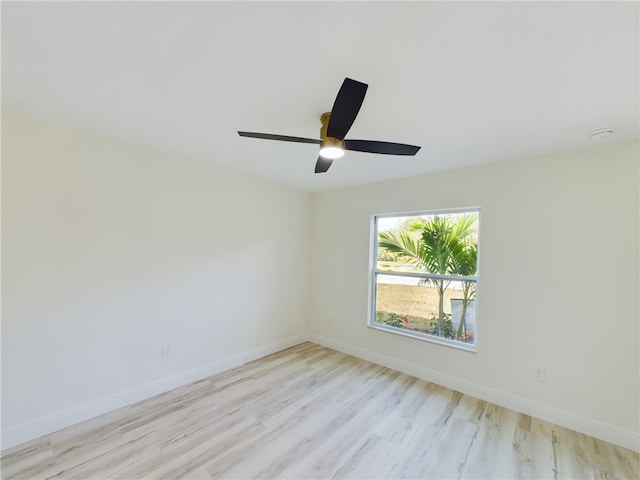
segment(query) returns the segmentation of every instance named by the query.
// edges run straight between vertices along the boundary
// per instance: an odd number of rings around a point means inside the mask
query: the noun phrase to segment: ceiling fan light
[[[344,154],[344,150],[338,147],[323,147],[325,148],[321,148],[319,154],[323,157],[329,159],[336,159],[342,157]]]
[[[344,141],[331,137],[325,137],[322,141],[320,151],[320,156],[329,159],[336,159],[342,157],[344,154]]]

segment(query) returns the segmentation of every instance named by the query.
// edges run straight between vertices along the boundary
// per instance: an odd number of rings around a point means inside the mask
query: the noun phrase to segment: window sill
[[[477,353],[477,344],[465,344],[465,343],[438,337],[429,334],[425,334],[409,330],[406,330],[378,324],[368,324],[368,327],[378,330],[398,335],[438,344],[474,353]]]

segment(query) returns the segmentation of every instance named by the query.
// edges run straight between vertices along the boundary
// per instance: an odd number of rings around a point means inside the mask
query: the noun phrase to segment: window
[[[373,222],[373,254],[371,282],[371,311],[369,326],[379,329],[475,351],[477,342],[476,297],[477,289],[479,208],[460,210],[374,216]]]

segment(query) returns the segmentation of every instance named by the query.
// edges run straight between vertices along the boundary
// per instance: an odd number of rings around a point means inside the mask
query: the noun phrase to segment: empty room
[[[7,479],[172,479],[176,478],[365,479],[638,479],[640,473],[640,3],[636,2],[1,2],[2,171],[1,476]]]

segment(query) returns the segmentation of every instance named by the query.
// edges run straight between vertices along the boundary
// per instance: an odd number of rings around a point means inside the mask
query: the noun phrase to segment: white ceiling
[[[639,2],[409,2],[237,3],[207,2],[79,2],[9,3],[2,1],[2,105],[163,152],[205,161],[310,191],[319,191],[483,163],[588,147],[588,132],[605,127],[616,129],[612,142],[639,138]],[[321,113],[330,110],[343,79],[347,76],[370,85],[362,109],[347,138],[382,140],[422,145],[421,151],[413,158],[348,152],[325,174],[313,174],[318,149],[315,145],[277,142],[238,137],[237,129],[318,138]]]

